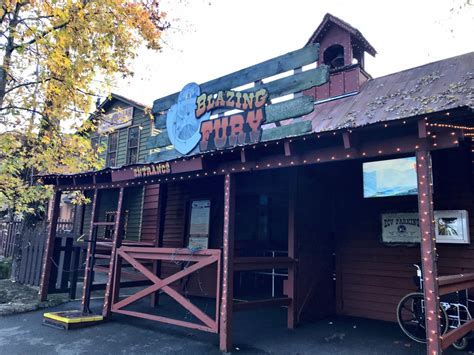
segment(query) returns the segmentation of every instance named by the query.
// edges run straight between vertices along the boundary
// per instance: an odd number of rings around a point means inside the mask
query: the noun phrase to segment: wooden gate
[[[113,285],[113,303],[111,308],[112,312],[118,313],[199,330],[215,333],[218,333],[218,327],[220,295],[220,259],[221,251],[212,249],[203,250],[194,252],[188,249],[159,248],[131,247],[123,246],[117,249],[117,258],[115,264],[115,268]],[[184,278],[197,271],[214,263],[217,265],[216,277],[217,281],[216,296],[216,307],[214,319],[212,318],[169,285]],[[158,291],[163,291],[203,323],[201,324],[160,316],[135,311],[125,310],[123,308],[139,300]],[[119,293],[120,272],[122,260],[127,262],[135,269],[142,274],[154,284],[122,300],[118,301]],[[163,279],[157,276],[143,265],[142,261],[176,261],[194,263],[178,272]]]

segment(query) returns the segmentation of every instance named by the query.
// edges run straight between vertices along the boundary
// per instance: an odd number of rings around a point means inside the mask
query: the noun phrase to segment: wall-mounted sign
[[[382,216],[382,240],[386,243],[419,243],[421,239],[421,234],[420,230],[418,213],[384,213]],[[446,210],[444,211],[434,211],[435,219],[435,231],[437,243],[446,243],[469,244],[470,240],[468,226],[468,215],[466,210]]]
[[[144,166],[133,168],[133,172],[134,178],[142,177],[146,177],[158,175],[163,175],[170,174],[171,172],[171,166],[169,162],[165,162],[167,163],[151,164]]]
[[[162,175],[188,173],[194,171],[198,171],[203,169],[202,158],[197,156],[196,158],[184,161],[177,161],[161,163],[150,163],[150,164],[134,166],[117,169],[113,169],[111,172],[111,178],[113,182],[158,176],[156,177],[164,176]]]
[[[99,134],[105,133],[121,128],[127,127],[132,125],[133,119],[133,107],[127,107],[129,108],[119,109],[114,112],[107,115],[102,115],[100,119],[98,130]]]
[[[209,241],[210,213],[211,201],[209,200],[192,200],[191,203],[191,207],[189,227],[189,235],[188,248],[195,250],[198,249],[207,249]]]
[[[215,149],[220,149],[243,144],[257,143],[261,137],[261,126],[265,119],[265,105],[269,97],[267,89],[259,89],[253,92],[240,92],[229,90],[225,91],[221,90],[216,93],[202,93],[198,84],[190,83],[185,86],[179,95],[178,102],[169,109],[166,122],[169,139],[177,151],[183,154],[189,154],[199,143],[199,150],[203,152]],[[211,120],[211,113],[217,110],[239,110],[231,115],[219,117]]]

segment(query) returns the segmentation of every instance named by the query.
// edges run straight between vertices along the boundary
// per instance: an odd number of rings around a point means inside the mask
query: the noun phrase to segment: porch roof
[[[314,111],[306,116],[288,120],[289,125],[293,125],[299,122],[310,121],[312,126],[312,130],[300,136],[317,133],[343,132],[350,129],[374,126],[383,122],[406,120],[426,115],[433,117],[434,114],[460,108],[466,108],[471,111],[474,106],[474,90],[473,86],[474,72],[474,51],[466,54],[431,63],[367,81],[358,93],[346,97],[329,99],[315,103]],[[192,156],[183,156],[162,160],[153,160],[143,163],[103,169],[99,171],[91,171],[78,174],[51,174],[40,176],[44,183],[52,183],[58,178],[72,178],[106,174],[116,170],[130,169],[155,163],[171,162],[178,165],[184,159],[193,159],[215,154],[213,151]],[[441,120],[453,118],[444,115],[436,118]],[[256,145],[267,144],[262,141]],[[290,136],[278,140],[287,140]]]

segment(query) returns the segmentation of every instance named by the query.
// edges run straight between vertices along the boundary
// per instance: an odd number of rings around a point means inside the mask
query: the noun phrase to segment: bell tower
[[[311,36],[306,44],[320,43],[320,54],[317,65],[325,64],[330,67],[330,78],[329,82],[321,86],[306,91],[305,94],[314,96],[316,100],[322,100],[357,93],[363,83],[371,78],[364,68],[364,56],[366,52],[375,57],[377,52],[372,46],[358,30],[340,19],[328,13],[324,17],[322,22]]]

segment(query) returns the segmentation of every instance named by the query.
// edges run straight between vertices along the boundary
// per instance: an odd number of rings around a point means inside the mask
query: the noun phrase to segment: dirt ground
[[[38,288],[36,288],[20,284],[7,279],[0,280],[0,316],[16,313],[25,312],[47,307],[56,306],[67,301],[67,297],[63,295],[50,295],[47,302],[40,302],[38,295]]]

